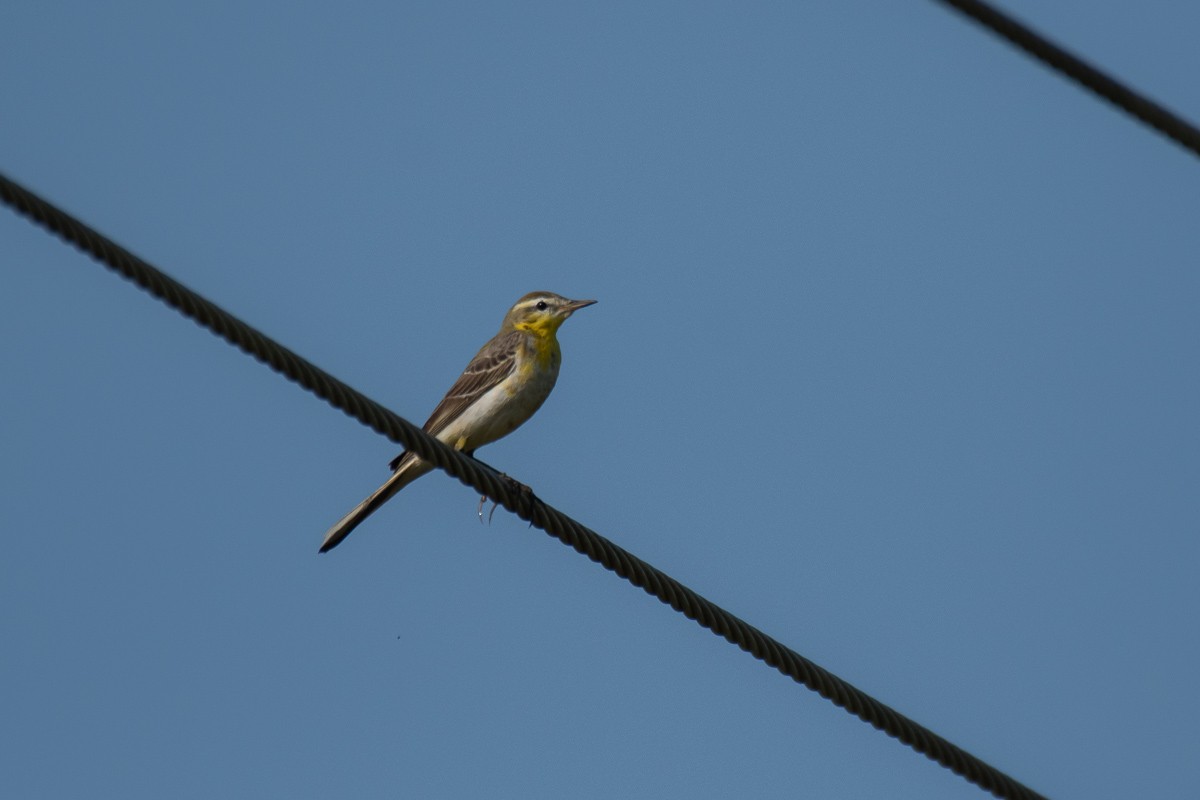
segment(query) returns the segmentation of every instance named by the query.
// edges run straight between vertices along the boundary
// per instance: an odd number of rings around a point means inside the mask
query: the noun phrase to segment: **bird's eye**
[[[538,301],[536,305],[536,310],[544,311],[548,307],[547,303],[543,300],[544,301]]]

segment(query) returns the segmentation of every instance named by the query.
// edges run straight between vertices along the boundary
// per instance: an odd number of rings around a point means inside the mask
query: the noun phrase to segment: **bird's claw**
[[[518,511],[526,516],[530,517],[530,526],[532,526],[532,517],[534,504],[538,499],[530,487],[501,472],[500,478],[505,481],[513,492],[520,495]]]
[[[499,473],[500,479],[506,482],[509,488],[515,493],[520,495],[520,510],[526,510],[532,517],[532,507],[537,498],[530,487],[503,473]],[[489,497],[481,494],[477,508],[477,515],[481,523],[484,523],[483,508]],[[491,522],[499,503],[494,501],[487,518],[488,525]]]
[[[484,504],[489,498],[485,495],[481,495],[477,509],[477,515],[482,525],[484,523],[483,510]],[[490,525],[495,512],[499,504],[498,502],[493,502],[493,505],[487,517],[487,523]]]

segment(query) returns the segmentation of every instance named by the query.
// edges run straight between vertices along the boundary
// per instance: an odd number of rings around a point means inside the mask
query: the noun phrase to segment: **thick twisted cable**
[[[380,433],[389,437],[554,537],[801,684],[998,797],[1019,800],[1037,800],[1039,794],[820,667],[600,535],[510,484],[483,464],[448,447],[405,420],[244,323],[87,226],[0,174],[0,199],[270,367]]]
[[[1176,142],[1196,155],[1200,156],[1200,129],[1164,107],[1136,92],[982,0],[936,0],[951,7],[1020,48],[1053,69],[1065,75]]]

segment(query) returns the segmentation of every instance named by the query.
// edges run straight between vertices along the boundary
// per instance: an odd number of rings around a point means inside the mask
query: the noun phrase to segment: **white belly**
[[[495,441],[513,431],[531,417],[548,397],[556,382],[558,370],[556,365],[551,369],[535,371],[522,384],[516,372],[486,393],[468,407],[436,437],[443,442],[469,452]]]

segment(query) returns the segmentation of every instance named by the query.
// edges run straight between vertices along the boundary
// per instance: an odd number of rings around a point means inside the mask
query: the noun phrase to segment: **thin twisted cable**
[[[259,360],[371,428],[389,437],[554,537],[801,684],[998,797],[1019,800],[1038,800],[1039,794],[820,667],[610,541],[511,484],[481,462],[461,454],[228,313],[87,226],[0,174],[0,199]]]
[[[1131,115],[1160,132],[1194,154],[1200,156],[1200,129],[1163,106],[1140,94],[989,4],[980,0],[935,0],[956,10],[1022,49],[1055,70],[1067,76]]]

